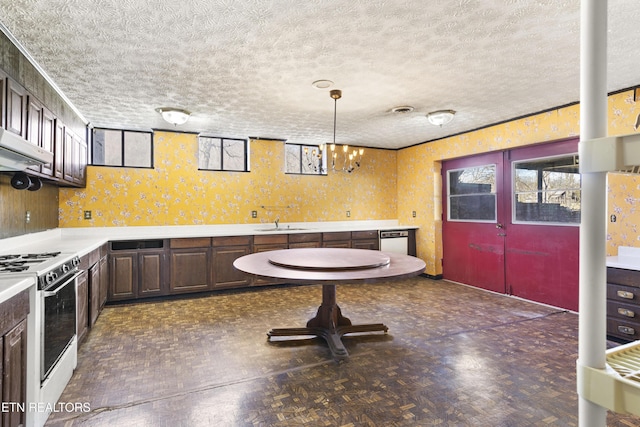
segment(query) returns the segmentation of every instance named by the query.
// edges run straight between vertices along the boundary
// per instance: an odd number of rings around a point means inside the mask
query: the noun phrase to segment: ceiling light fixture
[[[326,89],[332,86],[333,86],[334,82],[330,80],[323,79],[321,80],[317,80],[312,83],[312,86],[318,89]]]
[[[432,112],[428,113],[426,117],[431,124],[442,127],[443,125],[447,124],[452,121],[457,111],[451,110],[439,110]]]
[[[191,114],[188,110],[181,109],[170,107],[160,107],[155,110],[162,115],[163,119],[174,126],[181,125],[187,122]]]
[[[360,167],[363,154],[364,154],[364,148],[354,149],[351,151],[348,145],[342,145],[342,149],[343,157],[341,163],[338,159],[338,152],[336,152],[336,133],[337,111],[337,100],[341,98],[342,94],[341,90],[330,90],[330,97],[334,100],[334,117],[333,140],[332,144],[330,146],[332,162],[332,169],[335,171],[343,171],[349,173]],[[339,164],[342,163],[342,167],[336,167],[336,164]]]
[[[393,113],[408,113],[414,111],[414,107],[412,106],[399,106],[392,108],[390,111]]]

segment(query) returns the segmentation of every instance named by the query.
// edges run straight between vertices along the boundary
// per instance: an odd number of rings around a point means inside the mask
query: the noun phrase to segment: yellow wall
[[[351,210],[351,220],[373,220],[398,219],[401,224],[418,226],[417,240],[418,256],[427,263],[426,274],[437,275],[442,273],[441,173],[441,160],[555,140],[579,135],[579,106],[574,105],[472,132],[396,151],[367,149],[363,167],[355,174],[331,173],[327,176],[284,175],[284,143],[275,141],[251,141],[251,173],[197,171],[197,135],[166,132],[155,132],[155,169],[89,167],[87,189],[60,189],[60,227],[217,224],[271,222],[278,216],[282,222],[323,221],[346,221],[346,210]],[[609,174],[609,212],[617,215],[617,223],[609,223],[607,253],[614,256],[619,245],[639,246],[637,225],[640,221],[640,178],[632,175]],[[634,99],[634,92],[630,90],[609,97],[609,135],[631,134],[640,108]],[[83,220],[83,210],[93,211],[93,220]],[[251,219],[250,210],[258,210],[259,218]]]
[[[441,160],[448,159],[531,144],[552,141],[578,135],[579,131],[579,105],[574,105],[464,134],[401,150],[398,154],[398,218],[400,223],[420,226],[417,235],[418,256],[427,262],[426,273],[433,275],[442,274],[441,260],[442,256],[441,185]],[[618,185],[626,179],[625,178],[610,179],[609,191],[610,203],[625,199],[624,214],[618,216],[617,227],[625,227],[626,240],[636,242],[638,235],[635,224],[639,224],[640,212],[635,212],[633,201],[640,200],[640,188],[636,185],[627,185],[625,191]],[[631,134],[640,108],[634,100],[633,91],[628,91],[609,97],[609,135]],[[610,256],[615,254],[617,246],[622,243],[622,234],[617,232],[613,233],[610,226],[608,250]],[[629,220],[622,226],[623,218],[626,213]],[[417,210],[417,215],[414,219],[410,213]]]
[[[60,227],[83,227],[222,224],[270,222],[279,217],[281,223],[311,221],[381,220],[396,219],[396,151],[366,149],[361,169],[351,174],[329,172],[329,176],[284,175],[284,142],[257,140],[250,142],[251,173],[203,171],[197,171],[197,135],[159,131],[154,133],[154,169],[143,169],[89,166],[87,172],[87,187],[82,189],[60,188]],[[83,220],[84,210],[92,210],[92,220]],[[258,210],[258,219],[251,219],[251,210]],[[352,217],[345,217],[348,209]]]

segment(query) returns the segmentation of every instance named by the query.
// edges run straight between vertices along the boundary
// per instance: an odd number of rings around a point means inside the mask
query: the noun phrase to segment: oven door
[[[43,301],[41,349],[41,382],[46,379],[60,357],[76,335],[76,281],[81,272],[77,271],[60,281],[41,291]]]

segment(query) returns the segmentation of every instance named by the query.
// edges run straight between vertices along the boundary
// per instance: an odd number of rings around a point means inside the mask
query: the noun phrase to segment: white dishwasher
[[[409,234],[408,230],[391,230],[387,231],[380,231],[380,250],[382,251],[398,253],[406,255],[408,254],[408,238]]]

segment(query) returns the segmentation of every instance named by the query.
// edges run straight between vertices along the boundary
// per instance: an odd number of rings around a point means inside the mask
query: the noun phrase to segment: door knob
[[[505,228],[504,227],[504,225],[500,223],[497,223],[496,226],[496,228],[501,229]]]

